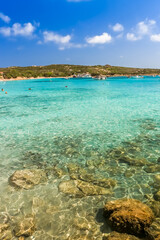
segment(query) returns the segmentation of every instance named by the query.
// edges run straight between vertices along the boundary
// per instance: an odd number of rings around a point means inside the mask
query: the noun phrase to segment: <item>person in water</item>
[[[3,87],[1,90],[4,91]]]

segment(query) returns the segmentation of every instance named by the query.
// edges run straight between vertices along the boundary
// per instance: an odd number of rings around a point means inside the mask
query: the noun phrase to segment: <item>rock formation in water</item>
[[[11,177],[9,179],[9,183],[15,187],[22,189],[29,189],[38,184],[43,183],[47,181],[47,176],[45,172],[45,171],[37,169],[32,170],[28,169],[24,170],[19,170],[15,171]]]
[[[160,218],[156,218],[152,224],[151,224],[150,228],[145,229],[147,237],[149,240],[160,240]]]
[[[17,222],[15,222],[15,226],[14,230],[13,230],[16,237],[22,237],[20,236],[28,237],[32,235],[35,230],[35,222],[33,217],[27,217],[22,220]]]
[[[109,189],[104,188],[93,184],[91,183],[79,180],[69,180],[67,181],[62,181],[59,185],[59,191],[73,196],[76,197],[92,196],[95,195],[112,195],[112,191]]]
[[[115,231],[122,232],[135,235],[143,235],[145,231],[146,230],[144,229],[149,227],[153,221],[154,217],[154,215],[152,211],[148,206],[137,200],[131,199],[119,199],[121,200],[110,201],[112,202],[107,202],[104,208],[104,216],[108,219],[111,226]]]
[[[3,223],[4,224],[0,224],[0,239],[5,240],[11,240],[13,236],[12,233],[11,229],[10,228],[9,224]]]
[[[139,240],[139,238],[135,237],[136,236],[126,234],[124,233],[113,232],[108,235],[109,236],[103,237],[103,240]]]

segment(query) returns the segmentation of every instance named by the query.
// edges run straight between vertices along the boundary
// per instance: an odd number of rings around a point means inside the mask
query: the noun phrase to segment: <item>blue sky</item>
[[[160,0],[149,0],[13,0],[1,0],[0,11],[0,67],[15,66],[41,65],[56,64],[79,64],[88,65],[107,64],[123,66],[144,67],[151,67],[160,68]]]

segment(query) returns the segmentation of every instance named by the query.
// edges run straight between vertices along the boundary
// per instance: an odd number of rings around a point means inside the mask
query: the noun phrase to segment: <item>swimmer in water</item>
[[[1,90],[4,91],[3,87]]]

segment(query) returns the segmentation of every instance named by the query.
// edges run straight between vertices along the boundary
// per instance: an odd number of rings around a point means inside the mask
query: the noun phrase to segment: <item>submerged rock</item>
[[[156,164],[153,165],[149,166],[147,166],[143,169],[148,173],[151,173],[160,172],[160,165]]]
[[[19,240],[25,240],[25,237],[22,236],[17,239]]]
[[[84,196],[83,192],[79,189],[78,188],[76,184],[76,181],[72,180],[68,180],[70,181],[64,181],[59,184],[59,191],[67,194],[74,195],[76,197],[82,197]]]
[[[10,231],[10,226],[7,224],[0,224],[0,239],[3,240],[11,240],[13,236],[12,233],[11,229]]]
[[[160,185],[160,174],[156,174],[154,177],[154,182],[159,185]]]
[[[105,178],[99,179],[101,178],[96,178],[91,174],[82,174],[78,175],[73,175],[69,176],[71,177],[71,179],[75,180],[79,179],[86,182],[90,183],[94,183],[92,184],[97,185],[101,187],[108,188],[112,188],[116,186],[117,182],[118,181],[109,178]]]
[[[155,130],[156,126],[156,124],[155,123],[147,122],[149,123],[144,123],[140,125],[143,129],[150,130]]]
[[[145,159],[142,158],[142,159],[131,158],[127,156],[120,156],[122,157],[118,158],[118,161],[124,163],[126,163],[133,166],[143,166],[149,164],[149,162]]]
[[[135,174],[136,170],[134,169],[127,169],[124,174],[126,178],[130,178],[131,177]]]
[[[67,165],[68,170],[70,175],[76,175],[80,173],[86,173],[86,170],[77,164],[75,163],[71,163]]]
[[[156,201],[152,199],[152,200],[148,202],[148,204],[152,210],[155,216],[155,217],[159,217],[160,219],[160,201]]]
[[[105,159],[101,156],[95,156],[94,159],[91,159],[87,160],[86,164],[90,169],[99,168],[103,168],[103,167],[106,163],[106,159]]]
[[[104,208],[104,216],[108,219],[110,224],[115,231],[122,232],[137,235],[143,235],[144,233],[144,229],[150,226],[154,218],[154,215],[152,211],[148,206],[137,200],[133,199],[119,199],[121,200],[117,200],[106,203],[105,207]]]
[[[82,168],[76,164],[69,164],[68,167],[69,172],[71,180],[80,180],[97,185],[101,187],[108,188],[112,188],[116,186],[117,182],[116,180],[108,178],[100,178],[94,174],[88,173],[88,171],[83,168]]]
[[[43,160],[42,155],[39,153],[35,153],[31,151],[29,151],[25,153],[23,157],[24,160],[30,160],[36,163],[38,163]]]
[[[70,147],[66,148],[64,154],[69,157],[76,156],[80,155],[79,154],[79,153],[75,147],[69,146]]]
[[[5,212],[1,212],[0,215],[0,224],[4,224],[8,223],[9,219],[8,213]]]
[[[149,240],[160,240],[160,218],[156,218],[158,219],[155,219],[153,223],[151,224],[150,228],[146,229],[145,228],[146,234]]]
[[[15,223],[15,227],[13,231],[14,231],[15,236],[18,237],[24,236],[27,237],[31,236],[35,230],[35,225],[34,218],[32,217],[27,217],[29,218],[25,218],[21,221]]]
[[[160,201],[160,190],[154,194],[154,197],[156,201]]]
[[[113,232],[108,235],[109,236],[103,237],[103,240],[139,240],[139,238],[135,237],[136,236],[121,233],[115,232]]]
[[[45,169],[48,171],[46,172],[53,173],[56,177],[61,178],[64,176],[68,175],[68,172],[65,170],[67,169],[61,168],[56,165],[56,166]]]
[[[91,218],[89,222],[86,218],[82,217],[83,218],[75,218],[73,224],[74,227],[78,230],[87,231],[95,233],[99,231],[99,227],[94,220],[94,217],[92,220]]]
[[[92,237],[87,235],[87,234],[78,233],[76,234],[68,237],[64,240],[90,240],[97,239],[95,240],[100,240],[103,238],[96,238],[98,237],[94,238]]]
[[[25,237],[22,236],[17,239],[19,240],[25,240]]]
[[[114,188],[116,186],[117,182],[116,180],[108,178],[104,178],[100,179],[94,179],[92,183],[99,186],[106,188]]]
[[[114,148],[106,152],[107,155],[106,156],[110,158],[115,159],[119,158],[120,156],[125,154],[126,152],[126,150],[122,147],[116,147],[118,148]]]
[[[112,192],[111,191],[105,188],[97,186],[91,183],[86,182],[78,180],[79,181],[76,181],[77,186],[85,195],[90,196],[95,195],[99,195],[110,194],[111,196]]]
[[[9,179],[9,183],[15,187],[23,189],[29,189],[33,187],[34,186],[47,181],[47,177],[45,172],[43,170],[35,169],[34,170],[30,169],[25,169],[27,170],[19,170],[15,171],[11,177]]]
[[[79,180],[70,180],[68,181],[64,181],[59,184],[59,191],[64,193],[72,195],[76,197],[92,196],[95,195],[110,195],[113,193],[110,190],[102,187],[97,186],[91,183],[86,182]]]
[[[141,151],[141,150],[140,146],[133,142],[124,142],[123,145],[124,143],[125,147],[118,147],[111,150],[107,153],[107,157],[111,158],[112,160],[116,160],[114,159],[118,160],[120,158],[126,156],[124,157],[128,157],[132,156],[132,159],[134,155],[138,153],[138,155]]]

